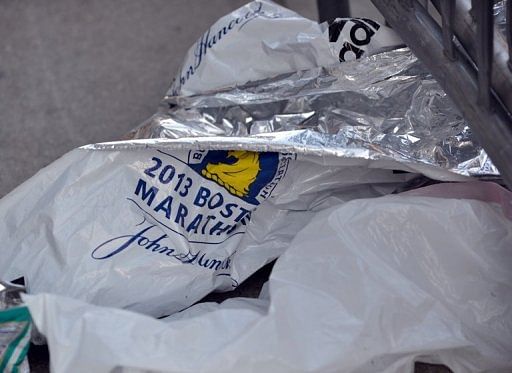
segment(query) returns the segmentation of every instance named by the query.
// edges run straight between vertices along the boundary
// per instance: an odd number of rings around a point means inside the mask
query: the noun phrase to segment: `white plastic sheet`
[[[111,151],[77,149],[50,165],[0,201],[0,236],[5,244],[0,259],[0,275],[5,281],[24,276],[29,293],[48,292],[77,298],[96,304],[130,309],[158,317],[182,310],[215,290],[231,290],[262,266],[279,256],[286,248],[293,237],[310,219],[314,211],[326,207],[328,199],[345,200],[377,196],[391,192],[411,175],[395,174],[391,171],[364,167],[322,166],[306,159],[300,160],[289,154],[236,151],[178,151],[160,147],[153,149],[138,149]]]
[[[25,300],[40,331],[48,337],[53,372],[107,372],[112,371],[207,372],[288,372],[295,371],[322,372],[331,371],[354,372],[412,372],[414,361],[443,363],[456,372],[510,372],[512,367],[512,223],[504,213],[511,205],[510,193],[492,184],[448,185],[414,191],[414,196],[407,194],[355,200],[318,213],[291,243],[289,249],[277,261],[268,284],[259,299],[230,299],[221,304],[200,304],[161,321],[126,311],[104,308],[52,295],[27,296]]]

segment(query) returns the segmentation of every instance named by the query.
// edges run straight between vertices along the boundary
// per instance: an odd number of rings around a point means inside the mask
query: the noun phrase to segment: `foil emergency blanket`
[[[394,168],[423,172],[433,178],[446,179],[446,172],[467,176],[500,175],[485,152],[473,137],[470,128],[443,90],[416,58],[409,49],[404,48],[371,56],[360,60],[295,72],[235,87],[192,96],[165,96],[158,113],[128,135],[131,139],[171,138],[209,148],[216,145],[225,148],[242,147],[247,150],[284,151],[324,156],[333,156],[370,161],[381,160],[394,161]],[[211,139],[185,139],[207,136]],[[100,144],[97,149],[106,147]]]

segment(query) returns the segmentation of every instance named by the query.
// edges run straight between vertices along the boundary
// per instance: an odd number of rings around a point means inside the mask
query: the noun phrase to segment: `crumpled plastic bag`
[[[329,26],[325,23],[319,24],[271,1],[264,0],[251,2],[221,18],[209,28],[189,50],[180,69],[169,90],[169,95],[191,95],[272,77],[277,75],[320,66],[329,66],[341,61],[349,60],[372,54],[403,44],[398,36],[389,28],[371,20],[355,18],[338,19]]]
[[[468,185],[447,184],[414,191],[415,196],[406,194],[354,200],[318,213],[291,243],[289,248],[277,261],[268,283],[259,299],[232,298],[219,305],[214,303],[199,304],[161,321],[126,311],[93,306],[80,301],[44,294],[24,297],[39,329],[48,339],[54,372],[158,371],[163,372],[285,372],[298,371],[319,372],[332,371],[355,372],[412,372],[414,361],[445,364],[455,372],[509,372],[512,368],[512,222],[503,213],[512,203],[511,193],[495,185],[476,184]],[[483,197],[488,202],[462,198],[488,195],[477,190],[483,187],[495,197]]]
[[[150,140],[95,144],[76,149],[47,167],[0,201],[0,238],[9,244],[4,247],[0,259],[0,279],[11,280],[24,276],[29,293],[49,292],[74,297],[96,304],[130,309],[154,316],[163,316],[186,308],[214,290],[231,290],[262,266],[279,256],[297,232],[308,222],[314,211],[326,207],[330,199],[347,200],[390,193],[415,175],[395,174],[391,170],[369,169],[365,159],[358,163],[303,156],[282,151],[253,152],[232,146],[206,145],[195,139],[191,142],[184,139],[182,143]],[[269,1],[255,1],[222,18],[209,29],[191,49],[172,89],[185,95],[314,66],[339,64],[341,48],[351,43],[360,49],[342,52],[345,59],[374,53],[399,41],[391,30],[370,20],[340,19],[330,25],[319,25]],[[461,177],[442,170],[451,178]]]
[[[331,200],[342,201],[390,193],[415,175],[394,173],[390,170],[317,164],[314,157],[298,159],[293,155],[272,152],[168,150],[164,147],[104,151],[77,149],[51,164],[0,201],[0,237],[9,244],[3,247],[0,262],[0,273],[3,279],[11,281],[23,275],[29,293],[48,292],[72,297],[96,304],[130,309],[158,317],[179,311],[193,304],[214,290],[231,290],[262,266],[278,257],[286,248],[293,237],[309,220],[314,212],[328,207]]]

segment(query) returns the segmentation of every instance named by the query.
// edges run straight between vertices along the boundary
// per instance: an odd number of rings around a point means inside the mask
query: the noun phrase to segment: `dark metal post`
[[[443,37],[444,53],[452,62],[455,58],[452,21],[454,16],[454,10],[455,0],[441,0],[441,12],[443,31]]]
[[[473,13],[476,20],[477,36],[476,34],[477,56],[478,79],[479,103],[485,107],[488,111],[490,109],[491,89],[492,62],[493,52],[493,18],[492,10],[493,4],[491,0],[473,0],[472,3]]]
[[[350,16],[349,1],[347,0],[317,0],[318,11],[319,15],[319,21],[322,22],[334,19],[339,17],[341,18]]]

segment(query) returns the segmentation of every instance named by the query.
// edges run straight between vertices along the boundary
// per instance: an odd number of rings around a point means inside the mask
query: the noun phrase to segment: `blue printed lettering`
[[[210,29],[205,33],[201,37],[197,43],[194,52],[194,63],[182,71],[179,78],[179,87],[175,88],[172,93],[173,95],[177,95],[180,88],[193,76],[200,66],[209,49],[213,48],[221,39],[224,36],[230,33],[234,29],[234,25],[240,25],[239,30],[246,24],[265,12],[262,11],[262,3],[258,3],[258,8],[247,12],[242,18],[239,17],[229,22],[227,26],[220,26],[220,29],[214,35],[210,37],[211,31]]]
[[[155,207],[154,211],[157,212],[161,210],[164,211],[167,218],[168,219],[172,218],[171,217],[171,205],[173,200],[172,196],[168,196],[163,200]]]
[[[232,216],[234,207],[237,207],[237,204],[233,203],[229,203],[224,206],[225,210],[221,210],[220,213],[221,216],[225,218],[228,218]]]
[[[140,196],[143,201],[147,200],[147,205],[150,207],[159,189],[153,185],[148,191],[146,182],[142,179],[139,179],[138,183],[135,190],[135,195]]]
[[[185,225],[184,219],[188,214],[188,210],[186,206],[180,203],[175,219],[175,223],[180,224],[184,229]]]
[[[185,230],[189,233],[193,230],[196,235],[197,233],[197,229],[198,229],[203,217],[203,215],[202,214],[198,214],[192,221]]]
[[[241,212],[238,216],[238,217],[234,219],[235,222],[239,222],[242,219],[251,212],[245,208],[239,207],[241,211]]]
[[[221,222],[217,222],[210,230],[209,234],[212,235],[215,233],[217,235],[219,235],[226,232],[227,231],[233,226],[229,225],[222,226],[225,225]]]
[[[193,204],[199,207],[204,207],[207,202],[207,200],[211,193],[209,189],[201,186],[198,191],[196,197]]]
[[[208,207],[213,210],[214,209],[219,207],[223,204],[224,200],[222,194],[220,193],[216,193],[209,199],[208,203]],[[218,200],[214,202],[211,202],[217,197]]]
[[[206,221],[201,230],[201,233],[204,234],[209,222],[211,221],[209,220],[214,220],[217,218],[213,215],[208,215],[206,219]]]

